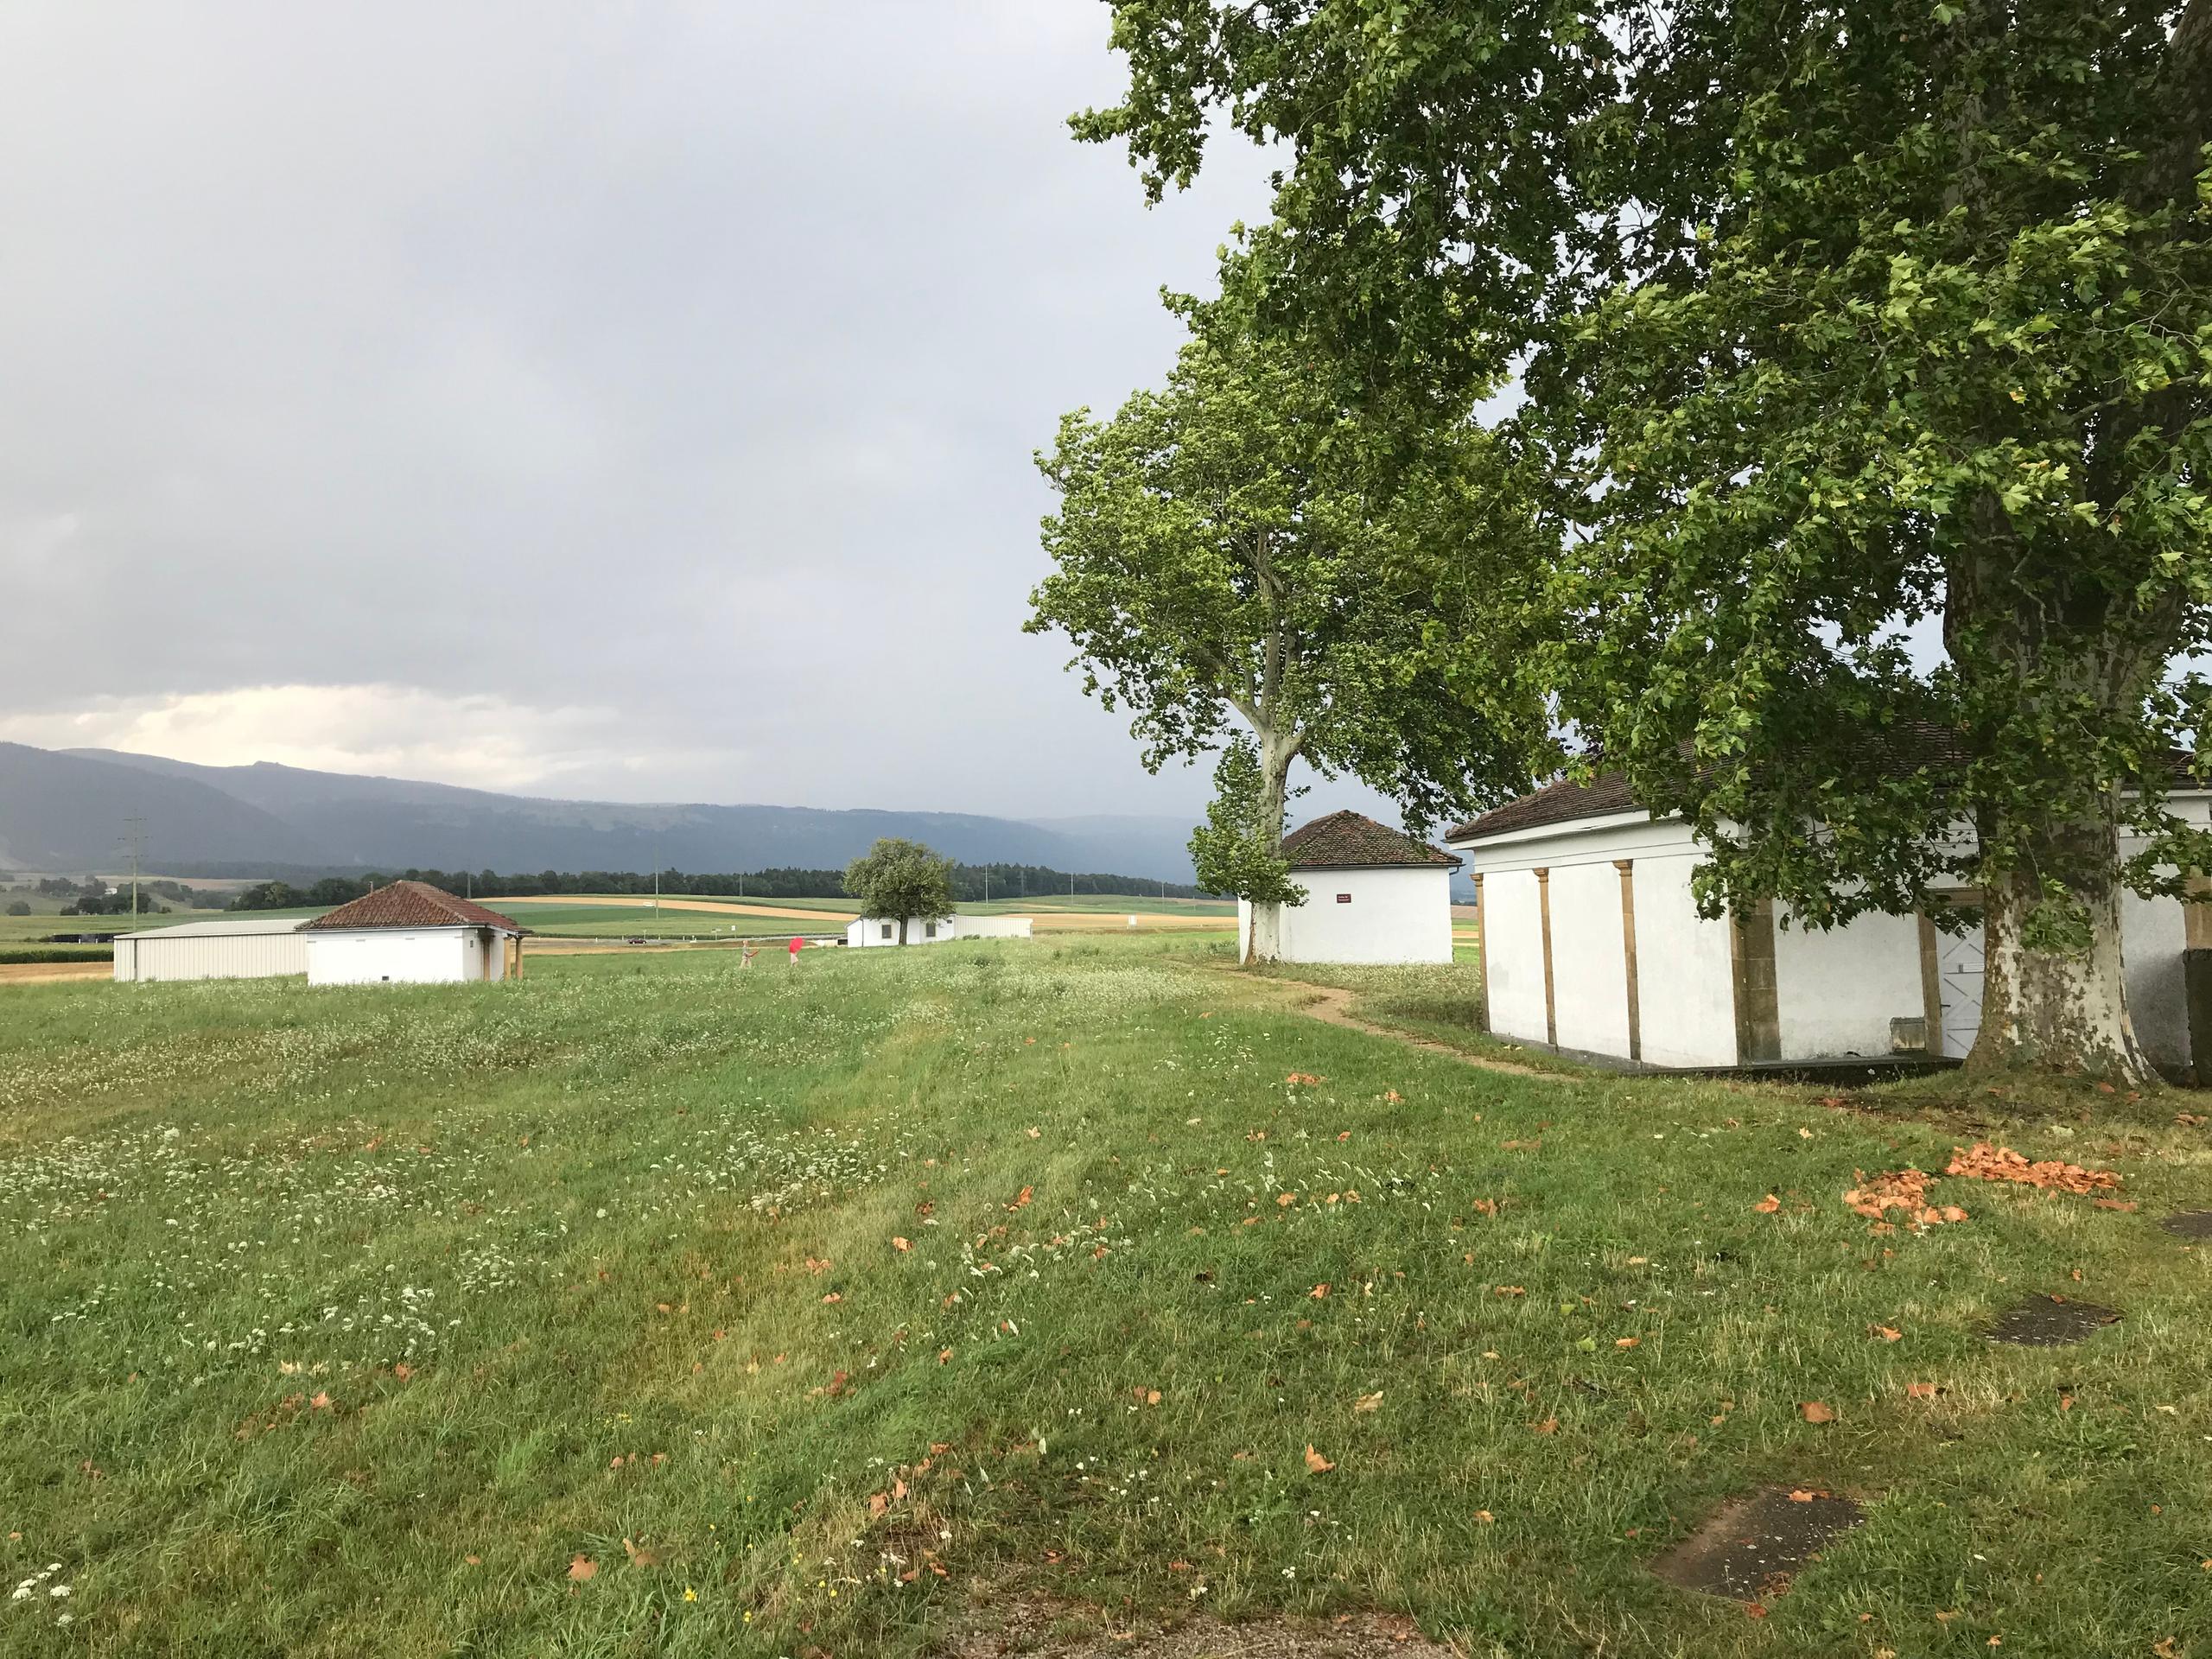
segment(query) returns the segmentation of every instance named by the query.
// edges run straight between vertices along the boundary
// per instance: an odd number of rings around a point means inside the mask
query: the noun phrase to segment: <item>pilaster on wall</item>
[[[1557,1046],[1554,958],[1550,908],[1549,872],[1547,868],[1537,868],[1533,872],[1538,884],[1547,1043],[1554,1049]]]
[[[2212,949],[2212,877],[2201,873],[2192,873],[2187,877],[2186,887],[2190,899],[2183,905],[2185,949]]]
[[[1629,1058],[1641,1061],[1641,1045],[1638,966],[1637,944],[1632,859],[1614,860],[1619,876],[1623,934]]]
[[[1732,963],[1738,1065],[1781,1059],[1781,1049],[1773,907],[1771,898],[1760,899],[1749,911],[1736,912],[1731,919]]]
[[[1480,1005],[1478,1013],[1478,1029],[1486,1033],[1491,1031],[1490,984],[1490,955],[1487,941],[1487,920],[1489,912],[1484,899],[1484,876],[1478,873],[1472,877],[1476,901]]]

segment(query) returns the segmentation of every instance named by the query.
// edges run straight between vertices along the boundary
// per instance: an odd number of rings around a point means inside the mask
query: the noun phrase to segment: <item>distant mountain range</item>
[[[51,751],[0,742],[0,871],[72,874],[113,873],[128,820],[142,819],[147,869],[199,877],[405,868],[645,871],[658,866],[702,874],[784,867],[838,868],[884,835],[912,837],[963,861],[1020,863],[1185,882],[1193,879],[1186,847],[1192,824],[1179,817],[1102,816],[1028,822],[964,814],[696,804],[634,804],[527,798],[435,784],[316,772],[268,763],[221,768],[107,750]]]

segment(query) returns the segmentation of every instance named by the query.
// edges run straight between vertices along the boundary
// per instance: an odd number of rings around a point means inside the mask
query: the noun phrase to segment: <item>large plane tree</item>
[[[2212,853],[2167,807],[2171,751],[2198,734],[2206,686],[2174,668],[2208,643],[2207,369],[2212,363],[2212,0],[1468,0],[1412,7],[1387,0],[1115,0],[1115,40],[1131,62],[1124,102],[1077,120],[1083,137],[1128,141],[1154,193],[1192,176],[1217,118],[1281,149],[1274,221],[1253,239],[1284,326],[1325,329],[1381,383],[1520,372],[1529,400],[1519,420],[1581,506],[1546,607],[1560,709],[1655,807],[1683,811],[1713,849],[1700,888],[1709,913],[1773,894],[1813,925],[1932,904],[1942,888],[1978,888],[1985,906],[1988,982],[1974,1061],[2145,1075],[2123,996],[2119,895],[2176,890]]]
[[[1219,752],[1215,805],[1192,842],[1201,884],[1252,901],[1251,957],[1275,955],[1281,906],[1301,899],[1280,854],[1294,762],[1302,760],[1324,777],[1349,772],[1396,799],[1415,828],[1522,787],[1546,729],[1541,706],[1523,694],[1509,640],[1484,619],[1522,615],[1545,566],[1533,501],[1514,457],[1474,423],[1465,404],[1414,434],[1378,411],[1352,408],[1332,362],[1298,340],[1256,334],[1243,271],[1231,261],[1225,298],[1205,307],[1180,303],[1193,329],[1162,390],[1136,394],[1109,420],[1070,413],[1040,467],[1061,499],[1043,534],[1055,568],[1033,592],[1029,632],[1065,633],[1075,645],[1087,692],[1130,717],[1148,766]]]

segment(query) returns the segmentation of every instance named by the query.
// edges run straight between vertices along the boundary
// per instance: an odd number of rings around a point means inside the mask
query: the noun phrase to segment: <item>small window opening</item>
[[[1348,893],[1338,893],[1335,901],[1338,904],[1350,904],[1352,900],[1352,895]]]

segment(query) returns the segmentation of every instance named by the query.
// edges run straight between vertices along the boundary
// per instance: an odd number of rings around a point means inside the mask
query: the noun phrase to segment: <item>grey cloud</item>
[[[0,666],[0,709],[28,730],[92,705],[288,685],[418,687],[417,725],[499,705],[611,711],[637,755],[544,754],[560,791],[1024,812],[1185,810],[1204,797],[1202,774],[1147,779],[1118,721],[1082,701],[1056,645],[1019,634],[1047,497],[1028,460],[1065,407],[1108,406],[1164,372],[1178,337],[1156,289],[1205,285],[1230,221],[1264,210],[1260,159],[1229,156],[1197,193],[1148,212],[1122,156],[1069,140],[1065,115],[1116,90],[1104,8],[1084,0],[725,5],[102,4],[17,0],[0,22],[0,603],[28,617],[109,614],[95,629],[16,626]],[[556,745],[566,722],[523,723]]]

